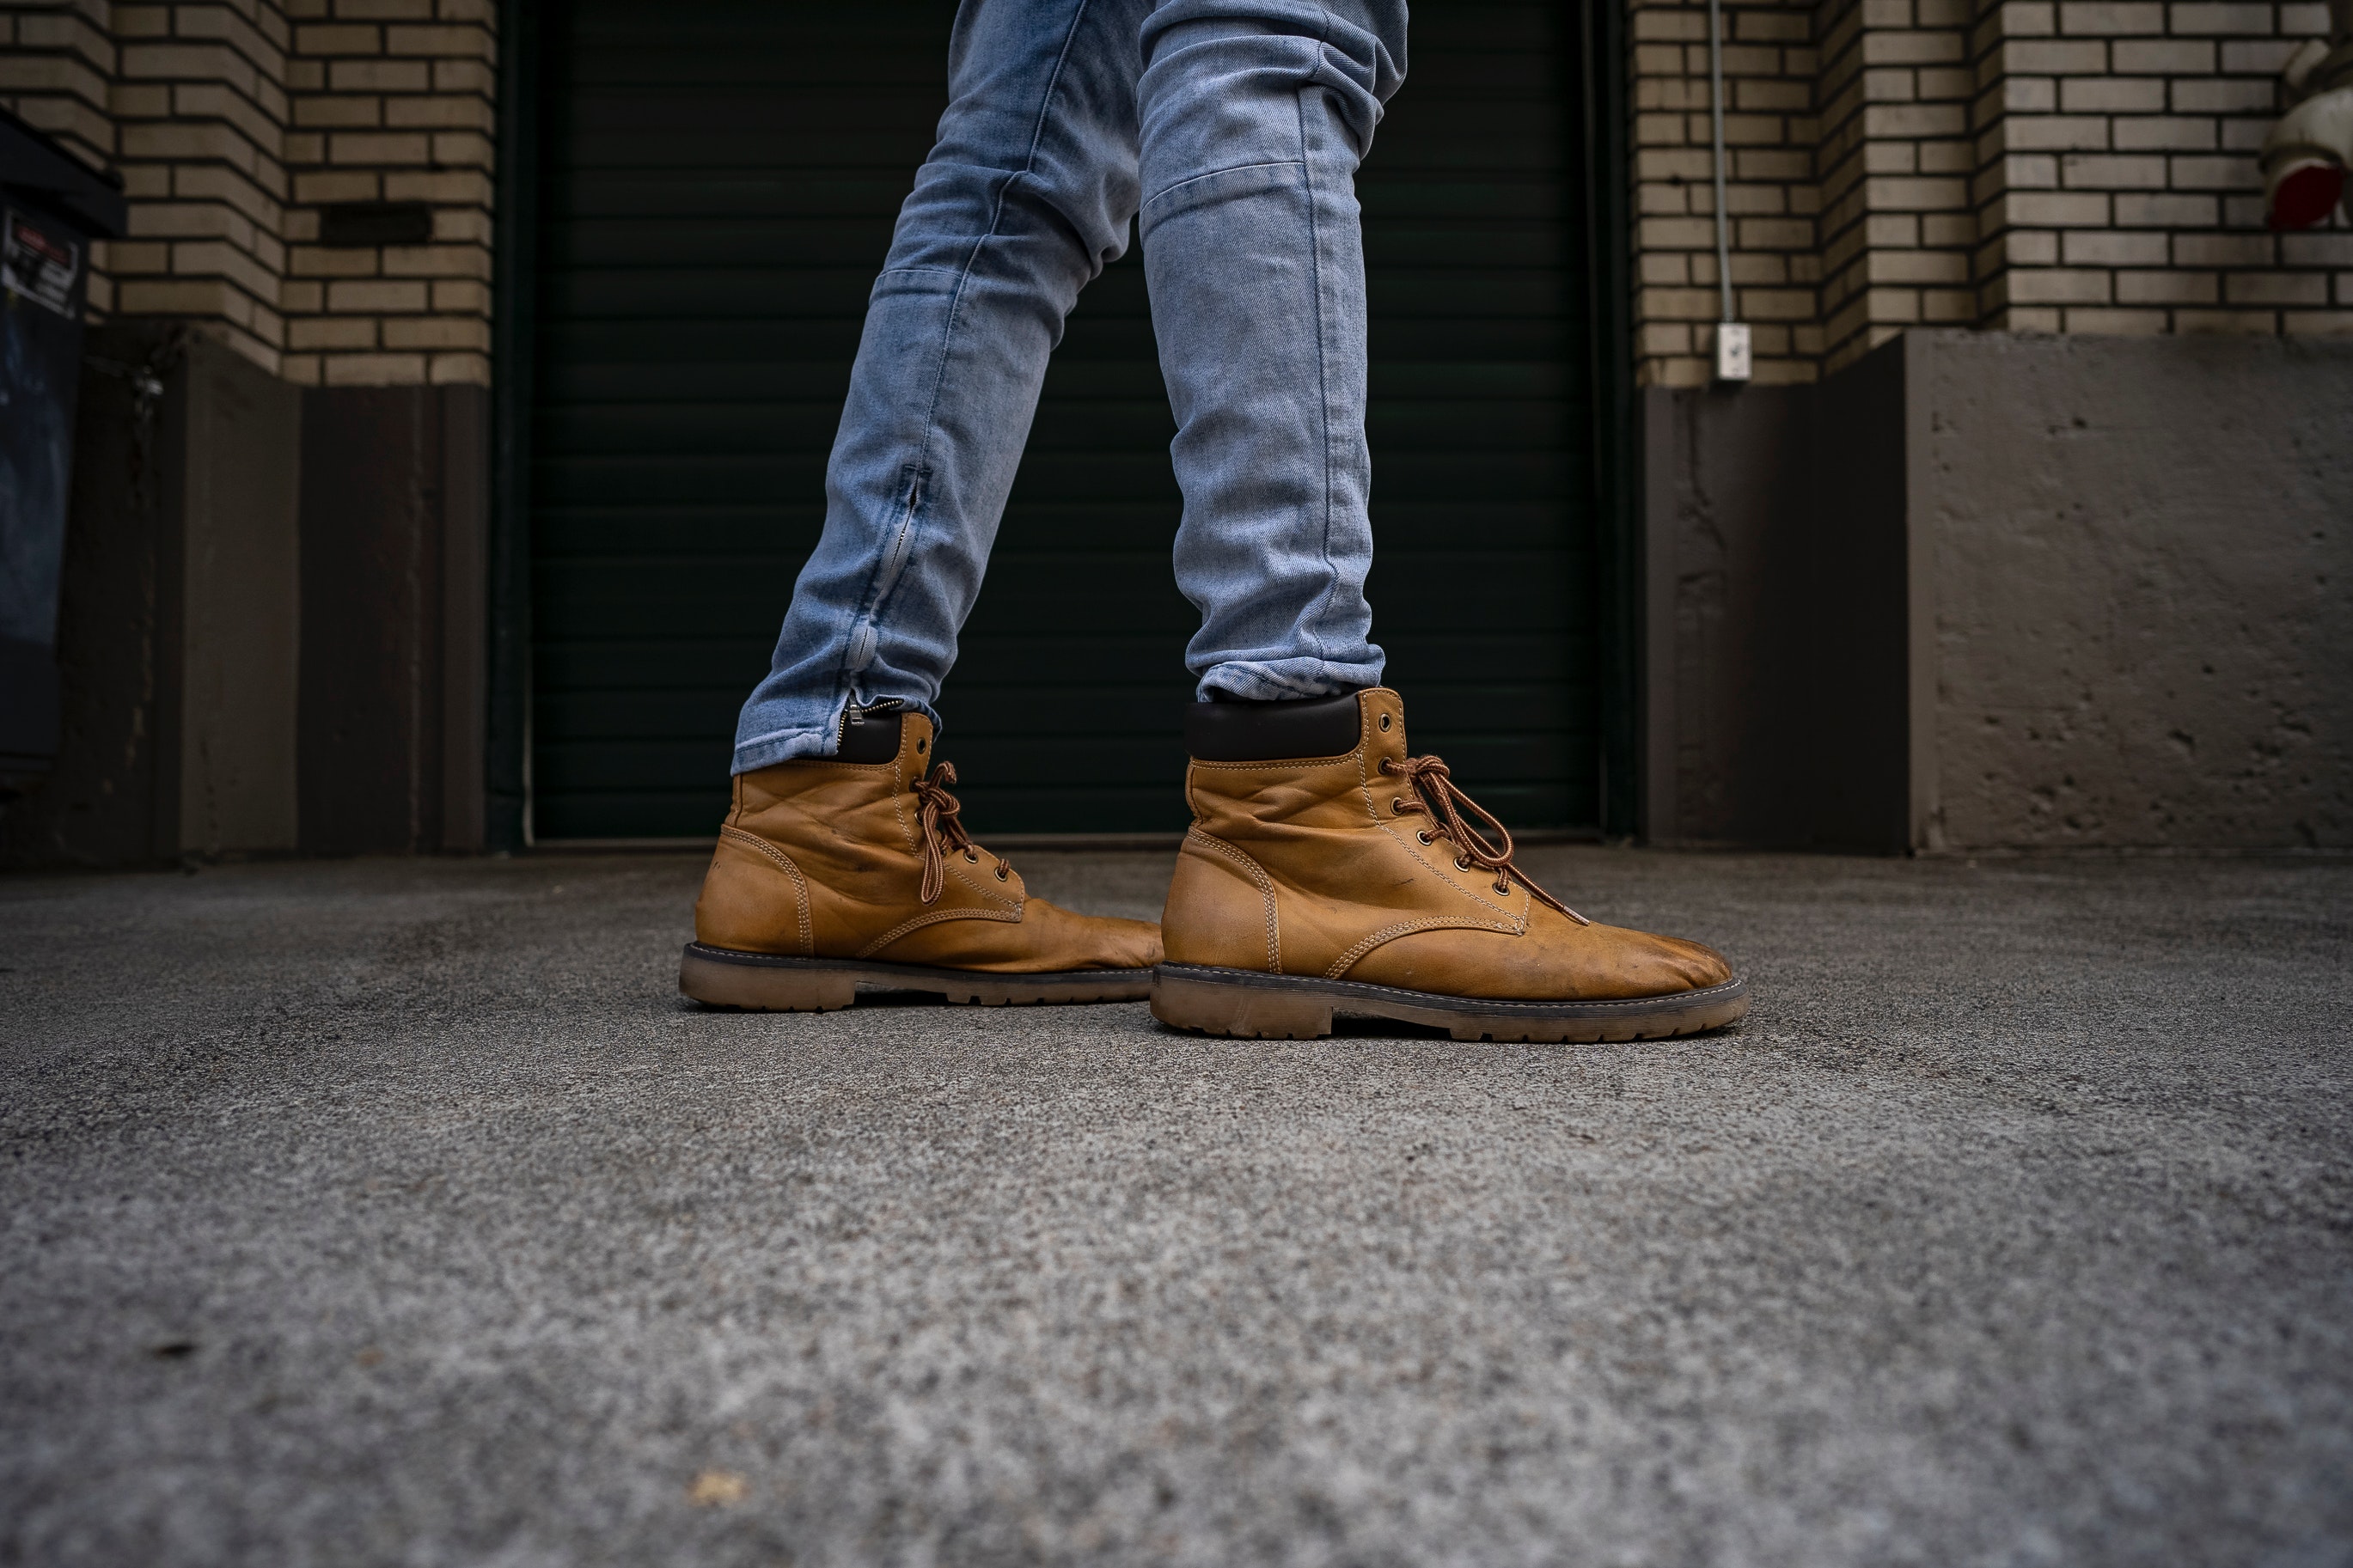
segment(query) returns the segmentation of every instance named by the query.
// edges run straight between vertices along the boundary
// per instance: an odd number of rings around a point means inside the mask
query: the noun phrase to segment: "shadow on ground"
[[[992,1011],[901,1004],[812,1017],[695,1012],[673,990],[700,861],[664,857],[290,865],[0,882],[0,1563],[2337,1563],[2353,1560],[2353,1068],[2346,1055],[2353,866],[2315,861],[1906,863],[1557,848],[1528,855],[1537,878],[1591,915],[1715,942],[1754,977],[1756,1012],[1737,1034],[1635,1047],[1482,1046],[1366,1029],[1328,1042],[1232,1043],[1166,1033],[1141,1005]],[[1166,857],[1016,855],[1034,891],[1099,912],[1156,913]]]

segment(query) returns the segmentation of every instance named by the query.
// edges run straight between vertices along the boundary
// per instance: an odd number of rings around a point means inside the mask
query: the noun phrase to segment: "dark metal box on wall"
[[[0,776],[45,772],[58,744],[59,702],[56,639],[91,240],[123,233],[126,205],[119,190],[40,133],[0,110]]]

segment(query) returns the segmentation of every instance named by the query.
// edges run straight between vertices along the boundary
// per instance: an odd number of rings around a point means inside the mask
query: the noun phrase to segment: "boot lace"
[[[940,763],[911,786],[919,802],[923,856],[920,901],[928,906],[944,892],[946,856],[961,852],[969,863],[979,863],[980,851],[960,821],[960,804],[948,789],[958,778],[952,763]],[[1000,881],[1008,879],[1009,862],[997,856],[996,874]]]
[[[1458,847],[1457,868],[1466,870],[1475,867],[1495,873],[1494,891],[1507,895],[1515,878],[1535,898],[1582,925],[1592,922],[1542,889],[1514,863],[1513,837],[1501,822],[1452,783],[1449,767],[1434,754],[1403,760],[1382,759],[1381,773],[1404,779],[1411,795],[1396,799],[1392,808],[1400,815],[1419,813],[1432,816],[1431,829],[1417,833],[1425,845],[1441,837]],[[1461,810],[1465,807],[1491,828],[1500,840],[1500,847],[1465,821]]]

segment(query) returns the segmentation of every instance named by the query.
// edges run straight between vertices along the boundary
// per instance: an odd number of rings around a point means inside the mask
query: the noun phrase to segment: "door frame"
[[[1641,504],[1632,343],[1631,229],[1625,6],[1615,0],[1577,0],[1583,118],[1579,132],[1585,182],[1588,293],[1587,303],[1593,407],[1591,510],[1596,538],[1594,614],[1600,733],[1599,814],[1604,837],[1620,840],[1637,833],[1641,784],[1638,724],[1643,679]]]
[[[531,424],[535,361],[536,229],[540,177],[539,29],[531,0],[498,0],[497,23],[500,57],[497,107],[491,369],[491,490],[487,566],[488,612],[485,763],[485,847],[495,854],[526,848],[532,842],[531,798],[532,588],[530,522]]]

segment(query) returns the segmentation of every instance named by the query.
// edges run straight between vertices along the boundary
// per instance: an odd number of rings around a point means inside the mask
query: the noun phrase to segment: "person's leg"
[[[1746,990],[1719,955],[1698,944],[1592,923],[1528,879],[1505,829],[1461,791],[1440,759],[1409,752],[1401,698],[1378,685],[1384,657],[1369,641],[1365,283],[1353,174],[1404,64],[1404,6],[1391,0],[1171,0],[1146,23],[1140,92],[1143,243],[1164,370],[1180,429],[1174,449],[1187,505],[1176,556],[1180,584],[1204,615],[1187,658],[1199,684],[1187,718],[1192,824],[1171,881],[1153,992],[1155,1016],[1177,1026],[1249,1037],[1328,1035],[1338,1013],[1440,1026],[1463,1039],[1635,1039],[1716,1028],[1746,1011]]]
[[[1035,410],[1047,360],[1082,288],[1123,251],[1137,203],[1135,110],[1138,30],[1149,0],[966,0],[956,18],[949,64],[951,103],[907,201],[870,308],[827,478],[827,517],[818,546],[801,572],[768,674],[741,711],[733,765],[738,774],[788,759],[834,754],[845,705],[895,698],[938,723],[932,704],[955,658],[958,631],[972,607]]]
[[[1174,555],[1178,584],[1204,616],[1187,655],[1201,699],[1289,700],[1373,687],[1384,670],[1364,592],[1371,560],[1366,416],[1366,302],[1355,172],[1406,66],[1403,0],[1167,0],[1144,23],[1139,91],[1142,242],[1162,367],[1179,431],[1172,450],[1186,506]]]
[[[976,594],[1029,426],[1047,360],[1081,288],[1122,250],[1137,200],[1134,97],[1139,26],[1149,0],[965,0],[953,35],[950,107],[902,217],[869,313],[828,476],[828,517],[818,547],[800,575],[772,666],[738,722],[733,798],[695,910],[696,938],[681,955],[681,990],[706,1005],[799,1011],[849,1005],[863,987],[910,989],[988,1004],[1128,1000],[1146,995],[1161,943],[1152,922],[1074,914],[1030,895],[1013,867],[976,845],[960,824],[954,772],[937,762],[935,699]],[[844,728],[845,708],[855,700],[862,721]]]

